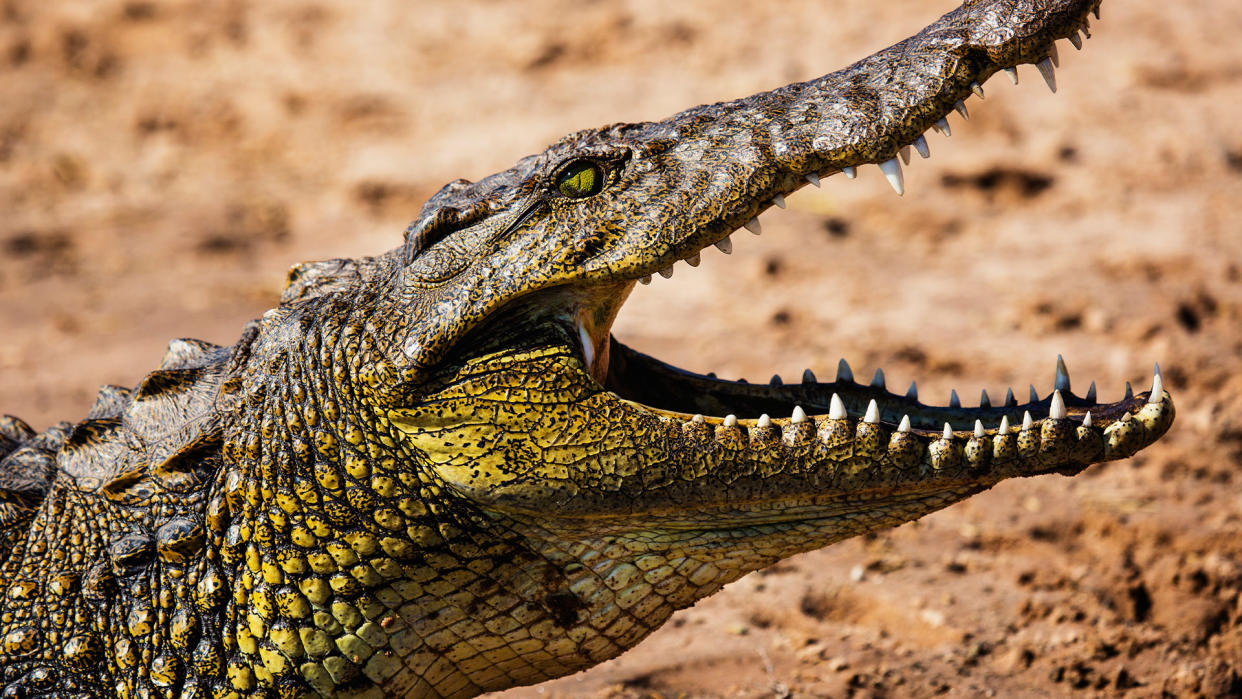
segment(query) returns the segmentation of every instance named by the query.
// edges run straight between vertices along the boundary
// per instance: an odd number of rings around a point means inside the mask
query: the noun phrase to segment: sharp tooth
[[[1019,79],[1016,67],[1010,67],[1003,70],[1014,86],[1019,84]]]
[[[974,432],[974,436],[977,438],[982,438],[985,436],[985,432],[984,427],[981,421],[977,419],[975,423]]]
[[[1030,412],[1025,410],[1024,414],[1022,427],[1022,431],[1030,430],[1033,425],[1033,420]]]
[[[879,388],[885,388],[885,376],[883,371],[881,368],[877,368],[874,374],[870,385]]]
[[[978,82],[972,81],[970,88],[975,95],[981,99],[984,99],[984,91],[982,86]]]
[[[773,197],[772,202],[777,206],[782,209],[786,209],[786,204],[784,196],[780,194],[778,194]]]
[[[691,256],[685,259],[686,263],[692,267],[697,267],[701,262],[701,257],[700,253],[696,253]]]
[[[1091,38],[1089,19],[1084,18],[1080,27],[1080,30],[1087,39]]]
[[[791,415],[791,423],[796,424],[806,422],[808,418],[805,412],[801,406],[795,406]]]
[[[671,265],[661,270],[660,269],[658,273],[663,277],[667,279],[672,277],[674,273],[673,265]]]
[[[1057,47],[1055,41],[1050,44],[1048,52],[1048,57],[1052,62],[1055,67],[1059,67],[1059,55]]]
[[[909,165],[911,160],[911,147],[908,145],[903,147],[898,151],[902,161],[905,165]]]
[[[873,398],[869,403],[864,418],[864,422],[870,424],[878,424],[879,420],[879,412],[877,403]]]
[[[1051,92],[1056,93],[1057,89],[1055,74],[1055,70],[1049,58],[1044,58],[1036,64],[1036,66]]]
[[[1065,403],[1060,391],[1056,389],[1053,394],[1049,410],[1049,417],[1055,420],[1066,419],[1067,413]]]
[[[898,432],[907,433],[911,432],[911,425],[910,420],[908,415],[904,415],[898,427]]]
[[[730,237],[726,237],[714,243],[715,247],[725,254],[731,254],[733,250]]]
[[[733,414],[728,414],[724,419],[722,424],[726,427],[736,427],[738,422],[736,416]]]
[[[1082,50],[1082,40],[1077,31],[1077,30],[1067,37],[1076,50]]]
[[[1163,388],[1162,376],[1158,364],[1156,363],[1151,392],[1148,403],[1161,403],[1164,389]]]
[[[857,171],[856,167],[852,166],[847,166],[843,168],[842,167],[842,171],[848,179],[855,179],[857,175]]]
[[[905,395],[906,398],[917,401],[918,397],[918,392],[916,382],[912,381]]]
[[[1096,385],[1093,380],[1085,396],[1086,401],[1093,404],[1097,402],[1097,398]]]
[[[645,285],[649,285],[652,281],[652,275],[647,275],[639,279],[641,284]]]
[[[1059,390],[1070,391],[1070,381],[1066,366],[1061,355],[1058,354],[1055,373],[1054,384],[1054,390]]]
[[[765,413],[760,416],[756,423],[756,427],[761,428],[770,428],[772,424],[771,420],[768,414]]]
[[[952,409],[959,409],[961,405],[960,399],[955,389],[953,389],[950,396],[949,403],[949,407]]]
[[[1133,392],[1131,384],[1128,380],[1126,383],[1124,398],[1125,400],[1129,400],[1133,398]]]
[[[805,176],[805,180],[816,187],[820,187],[820,176],[816,173],[810,173]]]
[[[804,370],[802,377],[802,382],[812,384],[818,383],[815,374],[808,368]]]
[[[1097,20],[1100,19],[1100,4],[1097,3],[1095,7],[1093,9],[1093,13]]]
[[[583,351],[586,364],[588,368],[594,366],[595,354],[595,345],[589,332],[585,325],[579,320],[577,327]]]
[[[1013,407],[1017,405],[1017,402],[1011,387],[1007,389],[1006,397],[1004,403],[1005,407]]]
[[[951,136],[951,129],[946,119],[941,118],[931,127],[944,135],[944,136],[949,137]]]
[[[773,386],[779,386],[783,384],[782,379],[779,374],[775,374],[770,378],[769,384]]]
[[[928,145],[924,136],[920,135],[914,142],[914,146],[922,158],[926,159],[930,157]]]
[[[965,105],[962,101],[958,100],[955,105],[955,110],[961,115],[964,120],[969,120],[969,114]]]
[[[695,414],[691,419],[692,424],[693,423],[701,424],[705,423],[705,417],[701,414]]]
[[[832,420],[839,420],[847,418],[847,412],[843,402],[837,393],[833,393],[830,403],[830,408],[828,418]]]
[[[1004,435],[1009,433],[1010,427],[1008,416],[1002,416],[1002,418],[998,430],[998,434]]]
[[[1039,397],[1037,392],[1033,384],[1030,384],[1029,393],[1029,403],[1035,403],[1039,402]]]
[[[904,194],[904,184],[902,172],[899,161],[895,158],[892,158],[879,164],[879,166],[888,181],[894,190],[899,196]]]
[[[985,388],[981,392],[979,407],[984,409],[991,408],[991,401]]]
[[[1084,417],[1082,424],[1083,427],[1092,427],[1092,416],[1090,411],[1087,411]]]
[[[744,227],[754,235],[760,235],[762,232],[762,227],[758,218],[754,217],[745,223]]]
[[[943,439],[952,441],[953,436],[953,432],[951,426],[948,422],[944,422]]]
[[[852,383],[855,381],[853,373],[847,361],[842,357],[839,361],[837,373],[837,382],[847,382]]]

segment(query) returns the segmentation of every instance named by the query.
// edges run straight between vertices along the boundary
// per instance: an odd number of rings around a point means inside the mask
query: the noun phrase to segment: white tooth
[[[772,424],[771,420],[768,414],[762,414],[756,422],[756,426],[759,428],[770,428]]]
[[[1125,400],[1129,400],[1133,398],[1133,392],[1131,384],[1128,380],[1126,383],[1125,393],[1124,396]]]
[[[986,389],[981,390],[980,402],[979,404],[980,408],[991,408],[991,402]]]
[[[578,322],[577,327],[584,355],[585,362],[588,368],[594,366],[595,354],[595,345],[589,332],[586,327],[582,322]]]
[[[981,421],[977,419],[975,424],[974,433],[975,438],[981,438],[985,436],[985,432],[984,427]]]
[[[905,165],[909,165],[911,160],[911,147],[908,145],[903,147],[898,151],[902,161]]]
[[[1039,402],[1039,397],[1037,392],[1033,384],[1030,384],[1029,389],[1029,403],[1035,403]]]
[[[802,382],[811,384],[818,383],[815,374],[808,368],[803,371],[802,377]]]
[[[783,384],[783,381],[779,374],[774,374],[769,381],[769,385],[775,386],[779,386]]]
[[[905,395],[906,398],[917,401],[918,399],[918,393],[916,381],[912,381]]]
[[[1092,427],[1092,416],[1090,411],[1087,411],[1084,417],[1082,424],[1083,427]]]
[[[953,431],[950,424],[947,422],[944,423],[943,438],[945,440],[952,440],[953,436]]]
[[[878,424],[879,420],[879,412],[877,403],[873,398],[869,403],[864,418],[864,422],[870,424]]]
[[[1070,381],[1066,366],[1063,360],[1062,355],[1058,354],[1054,382],[1054,390],[1070,391]]]
[[[1069,35],[1068,39],[1077,51],[1082,49],[1082,40],[1077,31],[1076,31]]]
[[[1051,92],[1056,93],[1057,89],[1055,74],[1055,70],[1049,58],[1044,58],[1036,64],[1036,66]]]
[[[1085,399],[1090,403],[1095,403],[1097,399],[1096,385],[1093,380],[1086,394]]]
[[[785,196],[778,194],[773,197],[772,202],[781,209],[785,209],[786,207]]]
[[[1029,411],[1025,411],[1024,414],[1022,427],[1022,431],[1030,430],[1033,425],[1033,420],[1031,415]]]
[[[998,434],[1004,435],[1009,433],[1010,427],[1008,416],[1002,416],[1002,418],[998,430]]]
[[[733,249],[730,238],[726,237],[714,243],[715,247],[725,254],[731,254]]]
[[[922,158],[926,159],[930,157],[928,145],[924,136],[920,135],[914,142],[914,146]]]
[[[898,427],[898,432],[907,433],[911,432],[911,425],[910,420],[908,415],[904,415]]]
[[[663,277],[667,279],[673,277],[674,271],[672,265],[658,271],[658,273]]]
[[[1049,417],[1054,420],[1065,419],[1067,415],[1065,403],[1060,391],[1056,389],[1053,394],[1049,410]]]
[[[791,419],[791,423],[796,424],[806,422],[808,418],[805,412],[801,406],[795,406],[792,412]]]
[[[652,282],[652,275],[646,275],[639,280],[641,284],[648,285]]]
[[[853,373],[847,361],[843,357],[839,361],[836,382],[848,382],[852,383],[855,381]]]
[[[686,263],[692,267],[696,267],[700,265],[701,261],[701,257],[700,253],[696,253],[691,256],[685,259]]]
[[[885,376],[882,368],[877,368],[870,385],[874,387],[885,388]]]
[[[1149,403],[1160,403],[1162,400],[1162,396],[1164,391],[1163,387],[1162,376],[1158,364],[1156,364],[1151,393],[1149,399]]]
[[[855,179],[857,175],[857,171],[856,167],[852,166],[847,166],[843,168],[842,167],[842,171],[848,179]]]
[[[816,173],[810,173],[804,176],[808,182],[816,187],[820,187],[820,176]]]
[[[969,114],[965,105],[962,101],[958,100],[955,105],[955,110],[961,115],[964,120],[969,120]]]
[[[699,424],[705,423],[705,417],[701,414],[696,414],[691,418],[691,422]]]
[[[1019,85],[1019,79],[1016,67],[1010,67],[1004,69],[1005,74],[1008,76],[1013,85]]]
[[[1048,57],[1052,62],[1055,67],[1059,67],[1059,53],[1055,41],[1050,44],[1048,52]]]
[[[899,196],[904,194],[904,185],[903,176],[900,164],[896,158],[892,158],[879,164],[879,166],[888,181],[894,190]]]
[[[982,86],[978,82],[972,81],[970,88],[974,94],[980,98],[980,99],[984,99],[984,91]]]
[[[954,388],[951,392],[949,403],[949,407],[952,409],[959,409],[961,405],[960,399],[955,389]]]
[[[847,416],[847,411],[841,399],[838,394],[834,393],[831,398],[828,419],[835,420],[845,419]]]
[[[754,217],[745,223],[744,227],[754,235],[760,235],[762,232],[762,227],[758,218]]]
[[[1005,403],[1004,403],[1006,407],[1012,407],[1017,405],[1016,399],[1014,395],[1011,387],[1009,387],[1006,394]]]
[[[736,427],[738,422],[736,416],[733,414],[728,414],[724,419],[722,424],[726,427]]]

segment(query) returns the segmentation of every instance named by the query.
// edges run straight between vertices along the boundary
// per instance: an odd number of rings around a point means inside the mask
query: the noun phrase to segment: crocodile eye
[[[585,198],[598,193],[603,189],[605,174],[601,166],[591,160],[575,160],[566,165],[557,176],[557,188],[560,194],[569,198]]]

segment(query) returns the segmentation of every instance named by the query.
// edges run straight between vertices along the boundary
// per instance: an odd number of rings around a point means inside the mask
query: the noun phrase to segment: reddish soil
[[[637,290],[615,328],[621,340],[688,368],[735,376],[798,375],[805,365],[830,378],[840,355],[862,376],[883,365],[893,386],[917,379],[925,397],[1050,387],[1055,355],[1064,354],[1079,393],[1095,378],[1104,400],[1119,396],[1127,379],[1144,389],[1159,360],[1180,414],[1167,438],[1135,459],[1092,468],[1074,479],[1051,476],[1009,483],[912,525],[795,558],[746,578],[681,614],[633,651],[586,673],[503,696],[684,697],[1002,695],[1226,696],[1242,694],[1242,232],[1237,213],[1242,187],[1242,5],[1232,0],[1173,3],[1136,0],[1107,4],[1082,53],[1061,42],[1060,92],[1051,96],[1029,66],[1016,89],[1002,78],[987,83],[987,101],[970,100],[971,122],[952,117],[953,139],[929,135],[934,158],[908,168],[906,197],[894,197],[875,168],[790,196],[788,210],[765,215],[762,239],[741,235],[729,260],[708,250],[701,268]],[[776,5],[729,0],[492,3],[228,1],[0,0],[0,409],[39,425],[83,417],[100,383],[133,384],[158,361],[168,338],[191,336],[226,344],[277,298],[286,267],[301,260],[370,254],[395,246],[423,200],[450,178],[486,176],[578,127],[662,117],[693,104],[735,97],[832,70],[917,30],[953,2],[790,0]]]

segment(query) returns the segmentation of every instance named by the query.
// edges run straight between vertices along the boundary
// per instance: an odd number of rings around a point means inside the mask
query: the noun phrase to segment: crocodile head
[[[902,150],[927,148],[923,138],[995,73],[1033,62],[1051,83],[1056,39],[1078,39],[1099,0],[983,0],[968,2],[918,34],[833,74],[726,103],[697,107],[660,121],[580,131],[480,182],[454,181],[429,200],[398,251],[361,263],[297,268],[285,303],[267,323],[266,337],[279,337],[288,318],[319,312],[318,342],[304,349],[336,382],[320,392],[349,403],[353,424],[328,438],[307,440],[323,454],[344,455],[314,472],[322,502],[346,503],[364,535],[340,537],[356,551],[399,563],[396,583],[375,563],[365,590],[335,590],[364,610],[341,619],[340,663],[322,661],[302,674],[324,692],[348,682],[380,681],[388,692],[463,695],[560,676],[616,656],[662,624],[671,614],[747,573],[787,556],[923,516],[1014,476],[1078,472],[1091,463],[1128,456],[1163,435],[1174,409],[1157,376],[1152,390],[1109,405],[1073,395],[1063,368],[1050,395],[971,408],[929,406],[887,390],[881,372],[868,384],[856,382],[844,364],[833,383],[754,385],[685,372],[624,347],[609,337],[610,326],[633,285],[697,259],[708,245],[730,252],[730,235],[744,226],[758,233],[758,215],[819,178],[878,163],[900,194]]]

